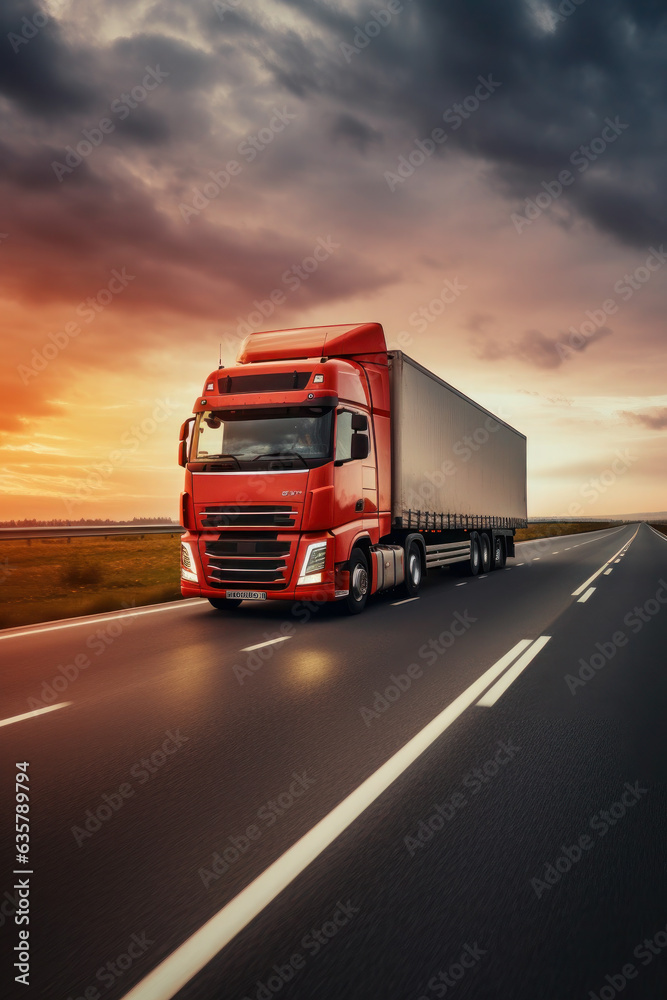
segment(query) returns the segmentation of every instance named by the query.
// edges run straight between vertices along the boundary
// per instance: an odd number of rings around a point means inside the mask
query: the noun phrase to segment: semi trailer
[[[206,597],[219,611],[236,607],[244,600],[339,601],[350,614],[360,613],[373,593],[398,587],[408,597],[417,597],[427,570],[454,565],[469,575],[500,569],[514,553],[514,530],[526,525],[526,437],[402,352],[388,349],[381,324],[366,323],[251,333],[242,344],[235,366],[212,371],[179,435],[179,462],[185,469],[185,488],[181,496],[181,587],[184,597]]]

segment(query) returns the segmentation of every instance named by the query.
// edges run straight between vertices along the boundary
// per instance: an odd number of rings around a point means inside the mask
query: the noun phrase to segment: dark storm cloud
[[[476,355],[479,359],[494,361],[514,358],[534,367],[544,369],[556,369],[577,352],[570,346],[567,339],[561,341],[556,337],[550,337],[539,330],[528,330],[518,340],[504,343],[491,339],[472,342]],[[585,350],[593,343],[612,334],[612,329],[603,326],[585,338],[578,350]]]
[[[667,407],[641,412],[625,411],[620,411],[619,416],[623,418],[626,422],[635,425],[640,425],[652,430],[662,430],[667,429]]]
[[[371,118],[390,118],[405,135],[424,136],[441,123],[441,113],[473,92],[478,76],[491,73],[501,84],[488,103],[470,115],[451,138],[461,149],[487,161],[498,186],[519,210],[562,170],[569,169],[575,178],[562,197],[581,215],[627,244],[642,246],[663,236],[667,215],[667,195],[664,191],[667,78],[663,72],[667,47],[667,10],[651,0],[589,0],[579,5],[551,4],[553,31],[541,26],[534,6],[523,0],[475,0],[421,0],[413,5],[404,1],[404,11],[346,60],[341,57],[341,43],[354,43],[354,26],[362,27],[373,14],[364,10],[357,18],[310,0],[289,0],[289,6],[302,12],[320,31],[310,43],[290,31],[261,29],[261,50],[279,85],[312,101],[322,94]],[[625,126],[607,141],[603,153],[591,151],[590,143],[599,138],[608,118]],[[247,44],[253,49],[252,29],[248,27]]]
[[[664,239],[667,199],[664,187],[667,14],[651,0],[586,0],[546,30],[527,0],[404,0],[402,12],[366,36],[375,8],[301,0],[221,5],[221,13],[209,2],[192,9],[178,0],[160,0],[144,12],[130,2],[109,5],[115,17],[125,11],[137,24],[109,43],[97,40],[84,21],[69,33],[52,18],[15,52],[7,40],[0,66],[0,91],[9,100],[1,112],[4,144],[0,149],[0,172],[6,198],[28,187],[43,194],[39,204],[10,209],[16,223],[21,212],[31,248],[60,246],[87,276],[92,250],[105,260],[134,253],[191,273],[196,266],[206,280],[238,281],[239,296],[265,282],[281,258],[299,254],[294,240],[278,240],[276,255],[262,256],[262,237],[248,243],[256,267],[222,229],[205,220],[195,229],[174,226],[165,213],[165,199],[186,200],[207,171],[234,155],[239,138],[266,125],[272,103],[288,102],[299,122],[254,165],[252,178],[233,192],[237,211],[269,204],[278,189],[299,200],[305,217],[339,217],[347,229],[362,222],[379,234],[403,225],[407,238],[430,210],[419,180],[410,181],[390,203],[381,176],[412,143],[443,124],[443,113],[473,93],[481,76],[500,83],[485,102],[449,129],[445,156],[458,149],[484,162],[491,182],[508,198],[508,214],[569,166],[576,180],[563,192],[561,204],[624,242],[641,246]],[[169,76],[92,155],[58,186],[48,166],[107,112],[111,101],[141,82],[146,66],[160,66]],[[533,330],[511,345],[482,342],[481,357],[518,357],[536,368],[555,368],[562,363],[552,338]],[[570,161],[571,154],[600,134],[606,118],[627,124],[599,157],[580,172]],[[16,32],[41,9],[26,0],[6,0],[0,12],[0,33]],[[371,290],[388,280],[371,265],[348,271],[349,291]],[[161,181],[153,186],[135,183],[117,152],[148,158],[135,166],[138,175],[147,162]],[[27,291],[29,267],[19,263],[11,282]],[[342,276],[342,265],[334,262],[328,274]],[[161,302],[179,298],[170,286]],[[216,269],[215,260],[230,260],[231,267]],[[378,184],[362,166],[377,168]],[[50,261],[55,274],[66,262]],[[429,185],[437,184],[437,173],[429,172]]]
[[[63,41],[57,22],[49,16],[46,9],[32,0],[4,0],[0,7],[0,45],[2,49],[0,60],[0,92],[26,113],[42,117],[67,113],[85,112],[93,107],[100,94],[99,86],[95,81],[92,53],[72,48]]]
[[[361,152],[365,152],[372,143],[381,143],[382,139],[381,133],[352,115],[342,113],[336,116],[331,128],[331,134],[333,138],[346,141],[352,146]]]

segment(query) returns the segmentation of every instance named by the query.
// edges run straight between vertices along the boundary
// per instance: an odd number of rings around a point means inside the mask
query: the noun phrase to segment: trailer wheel
[[[504,538],[499,535],[494,538],[493,565],[493,570],[502,569],[506,563]]]
[[[423,573],[421,551],[418,542],[414,541],[410,542],[406,551],[405,568],[405,579],[402,590],[409,597],[417,597],[421,586]]]
[[[370,589],[370,579],[368,569],[368,563],[364,552],[358,548],[353,548],[349,562],[349,592],[343,603],[348,614],[359,614],[364,610]]]
[[[480,571],[481,559],[480,555],[479,538],[476,532],[470,534],[470,556],[468,562],[462,564],[464,574],[470,576],[477,576]]]
[[[479,536],[480,544],[480,552],[481,568],[484,574],[489,572],[491,568],[492,553],[491,550],[491,544],[489,535],[485,533],[481,533]]]
[[[223,611],[238,608],[242,602],[238,599],[214,598],[208,598],[210,604],[217,610]]]

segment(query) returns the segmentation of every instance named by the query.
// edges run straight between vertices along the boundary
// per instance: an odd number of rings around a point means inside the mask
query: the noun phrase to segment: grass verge
[[[119,610],[125,607],[160,603],[180,598],[179,534],[156,534],[123,536],[72,538],[69,543],[63,538],[2,541],[0,549],[0,592],[2,599],[0,610],[0,629],[71,617]]]

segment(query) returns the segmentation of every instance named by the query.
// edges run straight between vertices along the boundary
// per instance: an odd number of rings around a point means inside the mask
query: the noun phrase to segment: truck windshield
[[[332,458],[332,440],[333,410],[320,407],[284,407],[271,409],[206,411],[198,415],[192,451],[192,461],[207,461],[214,459],[233,458],[242,469],[246,463],[254,463],[254,468],[260,467],[263,459],[283,459],[298,467],[319,465]]]

